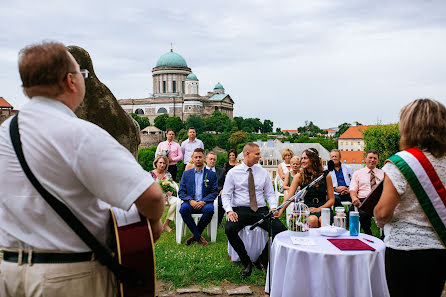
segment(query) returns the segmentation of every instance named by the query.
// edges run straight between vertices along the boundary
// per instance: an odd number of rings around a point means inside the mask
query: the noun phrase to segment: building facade
[[[0,124],[4,121],[9,117],[18,113],[18,110],[14,110],[13,106],[2,97],[0,97]]]
[[[176,53],[171,49],[169,52],[161,56],[152,70],[153,84],[153,94],[146,98],[136,99],[121,99],[117,101],[127,113],[135,113],[141,116],[148,117],[152,122],[158,116],[162,114],[167,114],[170,116],[178,116],[184,121],[191,115],[196,115],[206,117],[211,116],[213,112],[217,110],[224,114],[228,115],[232,120],[233,116],[233,108],[234,102],[229,94],[225,94],[225,90],[222,84],[217,83],[212,91],[203,96],[199,95],[199,81],[197,77],[188,66],[186,62],[182,56]]]

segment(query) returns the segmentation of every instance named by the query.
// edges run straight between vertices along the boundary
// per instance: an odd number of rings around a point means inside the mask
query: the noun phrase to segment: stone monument
[[[115,97],[109,89],[99,80],[95,74],[92,61],[88,52],[82,48],[77,46],[68,46],[68,49],[80,66],[81,69],[87,69],[89,72],[89,78],[85,79],[85,85],[86,91],[84,100],[75,112],[78,117],[91,122],[103,128],[121,144],[125,147],[137,158],[138,148],[140,142],[139,129],[139,125],[130,115],[126,113],[118,103]]]

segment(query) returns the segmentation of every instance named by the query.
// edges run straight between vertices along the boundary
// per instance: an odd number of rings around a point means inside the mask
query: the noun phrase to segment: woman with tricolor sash
[[[401,151],[388,159],[383,169],[385,173],[383,193],[374,211],[375,221],[379,227],[384,227],[386,250],[385,262],[388,287],[391,296],[441,296],[446,276],[446,162],[446,107],[437,101],[426,99],[418,99],[409,104],[402,109],[400,117],[399,130],[401,135],[400,146]]]

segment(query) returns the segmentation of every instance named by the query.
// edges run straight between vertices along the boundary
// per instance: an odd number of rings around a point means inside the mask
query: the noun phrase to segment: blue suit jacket
[[[202,201],[206,202],[206,203],[214,201],[218,194],[217,175],[212,171],[205,168],[201,169],[204,170],[203,178],[202,191]],[[181,179],[178,196],[184,201],[195,200],[195,169],[191,169],[184,172]]]

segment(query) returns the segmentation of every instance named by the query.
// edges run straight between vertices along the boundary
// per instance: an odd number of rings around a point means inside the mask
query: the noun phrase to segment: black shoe
[[[251,275],[252,271],[252,263],[247,264],[249,265],[244,266],[243,270],[241,272],[241,277],[247,277]]]
[[[258,260],[257,260],[253,263],[254,265],[257,269],[266,271],[267,269],[267,265],[263,264],[260,258],[260,256]]]

